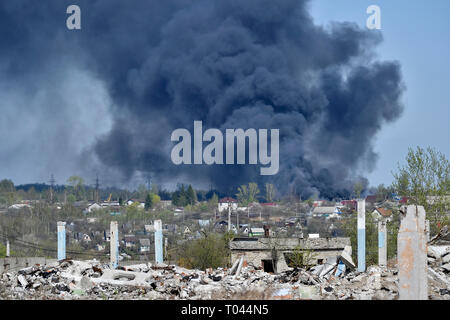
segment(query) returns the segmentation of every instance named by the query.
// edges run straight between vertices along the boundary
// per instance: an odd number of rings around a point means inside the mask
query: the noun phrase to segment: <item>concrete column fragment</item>
[[[155,236],[155,262],[158,263],[163,263],[163,245],[162,226],[162,221],[160,220],[155,220],[154,222]]]
[[[241,257],[239,261],[239,262],[235,276],[235,278],[238,277],[241,271],[243,265],[244,259],[244,257]]]
[[[358,272],[365,272],[366,266],[365,260],[366,246],[366,239],[365,216],[365,199],[358,199],[357,202],[357,246]]]
[[[240,261],[240,259],[236,259],[236,260],[232,266],[229,272],[230,275],[232,275],[238,266],[238,265]]]
[[[111,221],[110,226],[110,264],[112,269],[116,269],[118,265],[119,251],[119,239],[118,222],[116,221]]]
[[[378,223],[378,249],[379,247],[378,254],[378,260],[379,266],[381,266],[385,267],[387,264],[387,231],[386,226],[387,222],[385,219],[381,219]]]
[[[7,240],[6,245],[6,257],[10,257],[10,245],[9,240]]]
[[[397,242],[399,289],[399,300],[426,300],[428,297],[428,282],[427,277],[428,273],[427,262],[427,247],[425,218],[426,214],[422,206],[410,205],[401,209],[401,219]]]
[[[65,228],[66,222],[58,221],[57,224],[57,258],[58,260],[62,260],[66,259],[66,235]]]

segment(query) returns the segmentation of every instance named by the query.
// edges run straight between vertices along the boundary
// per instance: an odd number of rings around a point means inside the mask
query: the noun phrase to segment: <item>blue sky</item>
[[[381,9],[381,21],[384,40],[378,49],[380,58],[400,61],[406,89],[403,99],[405,107],[403,116],[393,124],[386,125],[378,135],[375,145],[375,150],[379,155],[376,169],[368,177],[371,185],[377,185],[381,183],[390,184],[392,180],[392,171],[397,167],[397,163],[403,161],[407,153],[409,147],[419,146],[423,147],[430,146],[436,148],[450,158],[450,61],[450,0],[435,0],[431,1],[419,0],[410,1],[402,0],[371,1],[361,0],[313,0],[311,4],[312,14],[316,23],[326,25],[331,21],[352,21],[365,28],[367,17],[366,10],[369,5],[378,5]]]

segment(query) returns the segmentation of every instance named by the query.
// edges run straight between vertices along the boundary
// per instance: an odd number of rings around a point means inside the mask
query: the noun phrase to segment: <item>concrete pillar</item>
[[[366,268],[365,261],[365,255],[366,249],[365,247],[366,243],[365,216],[365,199],[357,199],[357,212],[358,210],[357,217],[357,246],[358,272],[365,272]]]
[[[119,237],[118,222],[116,221],[111,221],[110,226],[110,265],[112,269],[116,269],[118,265],[119,257]]]
[[[6,245],[6,257],[10,257],[10,245],[9,240],[7,240]]]
[[[401,220],[397,243],[398,260],[399,296],[399,300],[427,300],[428,296],[428,281],[427,277],[428,273],[427,260],[427,245],[425,227],[425,218],[426,214],[423,206],[410,205],[401,209]]]
[[[155,220],[154,222],[155,236],[155,262],[158,263],[163,263],[163,245],[162,226],[162,221],[160,220]]]
[[[57,224],[57,258],[58,260],[62,260],[66,259],[66,235],[65,228],[66,222],[58,221]]]
[[[387,264],[387,230],[386,226],[387,222],[386,219],[381,219],[378,223],[378,246],[379,250],[378,255],[378,260],[379,266],[381,266],[385,267]]]

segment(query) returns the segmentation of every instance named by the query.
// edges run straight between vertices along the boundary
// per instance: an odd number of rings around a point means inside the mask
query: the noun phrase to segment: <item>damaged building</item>
[[[298,252],[298,250],[312,250],[313,253],[307,264],[314,265],[324,263],[329,258],[340,256],[345,247],[351,246],[350,238],[321,238],[309,239],[287,238],[236,238],[230,241],[231,259],[231,264],[243,257],[244,263],[252,265],[256,267],[261,267],[267,272],[279,273],[289,269],[289,263],[293,253]]]

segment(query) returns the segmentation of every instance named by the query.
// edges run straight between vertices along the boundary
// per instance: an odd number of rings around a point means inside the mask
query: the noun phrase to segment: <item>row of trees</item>
[[[415,149],[409,148],[408,154],[404,165],[398,165],[398,172],[394,173],[394,180],[393,187],[399,195],[408,198],[408,203],[423,206],[427,214],[427,218],[431,221],[432,232],[437,230],[432,228],[439,228],[449,223],[450,201],[450,163],[443,153],[429,147],[425,149],[418,147]]]
[[[238,188],[238,192],[236,195],[238,202],[243,206],[247,206],[253,202],[258,202],[258,195],[261,194],[257,183],[252,182],[247,185],[242,185]],[[265,198],[266,202],[273,202],[275,198],[276,194],[276,190],[274,184],[265,183]]]
[[[172,198],[172,203],[176,206],[184,207],[188,205],[192,206],[196,204],[197,200],[197,194],[195,190],[193,189],[192,185],[190,185],[186,188],[187,187],[183,184],[182,184],[178,186],[178,190],[173,193]]]

